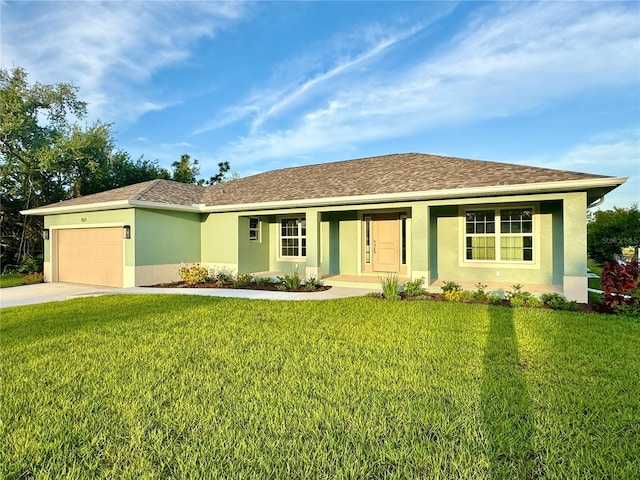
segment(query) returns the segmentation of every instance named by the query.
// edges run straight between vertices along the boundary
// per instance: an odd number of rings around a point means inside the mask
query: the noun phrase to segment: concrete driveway
[[[0,289],[0,308],[27,305],[66,300],[72,298],[110,294],[177,294],[257,299],[280,300],[325,300],[366,295],[375,289],[362,289],[356,288],[334,287],[328,290],[315,292],[285,292],[254,290],[179,288],[152,288],[146,287],[118,288],[62,283],[43,283],[39,284],[22,286]]]
[[[98,295],[111,293],[115,293],[123,290],[116,288],[64,283],[42,283],[40,284],[20,286],[0,289],[0,308],[11,307],[66,300],[71,297]]]

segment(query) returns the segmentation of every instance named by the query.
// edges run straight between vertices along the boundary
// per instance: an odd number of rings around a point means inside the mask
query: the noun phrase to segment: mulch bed
[[[309,293],[328,290],[332,287],[331,286],[319,285],[313,290],[306,290],[303,285],[297,289],[291,290],[282,290],[279,284],[273,283],[269,283],[263,286],[258,286],[254,281],[244,286],[235,286],[233,281],[218,281],[214,280],[200,283],[193,285],[188,285],[186,282],[182,281],[152,285],[149,287],[158,288],[201,288],[234,289],[256,290],[275,291],[298,292]]]

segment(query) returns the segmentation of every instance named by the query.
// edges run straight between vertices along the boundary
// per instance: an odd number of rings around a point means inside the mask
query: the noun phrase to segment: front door
[[[399,214],[390,214],[386,215],[377,215],[372,218],[372,264],[374,272],[399,272],[400,268],[400,247],[399,218]]]

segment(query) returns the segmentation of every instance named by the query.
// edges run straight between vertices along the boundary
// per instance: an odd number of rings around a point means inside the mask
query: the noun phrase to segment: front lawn
[[[9,273],[0,275],[0,288],[6,288],[18,286],[23,285],[24,278],[24,274],[14,273]]]
[[[2,310],[0,320],[2,386],[0,396],[0,478],[254,478],[258,479],[387,478],[640,478],[640,322],[625,317],[437,302],[388,302],[368,297],[322,302],[273,302],[172,295],[148,296],[117,295]]]

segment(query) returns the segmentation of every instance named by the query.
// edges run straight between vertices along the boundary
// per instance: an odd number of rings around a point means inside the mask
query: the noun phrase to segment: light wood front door
[[[395,214],[393,215],[376,215],[372,220],[372,247],[373,253],[372,258],[373,272],[399,272],[400,268],[400,245],[399,222],[399,216]]]

